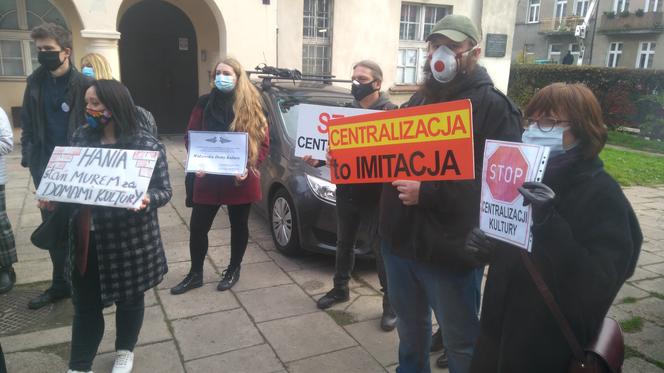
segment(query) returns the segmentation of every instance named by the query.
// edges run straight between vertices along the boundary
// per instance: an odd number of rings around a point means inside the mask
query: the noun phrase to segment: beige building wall
[[[268,6],[261,1],[213,0],[165,0],[182,10],[190,19],[196,32],[199,94],[210,90],[209,74],[215,61],[224,56],[235,56],[249,71],[260,63],[298,69],[302,67],[303,0],[272,0]],[[399,23],[402,0],[334,0],[332,16],[332,74],[342,79],[349,78],[353,64],[362,59],[372,59],[379,63],[384,71],[383,90],[394,88],[399,44]],[[117,42],[121,37],[118,28],[123,16],[130,7],[142,0],[50,0],[66,18],[74,39],[74,51],[73,62],[79,67],[80,57],[89,52],[98,52],[109,60],[114,76],[119,79],[121,75]],[[505,58],[482,58],[481,64],[486,66],[499,89],[506,92],[517,0],[419,0],[412,3],[453,6],[453,13],[467,15],[479,25],[483,34],[495,33],[508,34],[507,52]],[[11,106],[21,106],[25,79],[0,79],[0,104],[9,113]],[[412,92],[394,96],[394,101],[403,102]]]

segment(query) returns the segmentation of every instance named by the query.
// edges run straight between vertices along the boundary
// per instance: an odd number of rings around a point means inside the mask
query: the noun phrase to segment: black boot
[[[236,268],[231,268],[229,265],[222,273],[222,278],[217,287],[217,291],[224,291],[229,289],[233,287],[240,277],[240,265]]]
[[[317,305],[319,309],[326,309],[337,303],[345,302],[349,300],[349,291],[348,287],[335,287],[327,293],[317,301]]]
[[[9,267],[4,267],[0,268],[0,294],[8,293],[13,287],[16,280],[16,276],[12,266],[7,266]]]
[[[395,312],[389,303],[384,302],[383,307],[383,311],[380,324],[382,329],[383,330],[388,332],[393,330],[396,326],[397,320],[397,316]]]
[[[202,272],[189,272],[185,278],[178,284],[174,287],[170,289],[171,294],[175,295],[182,294],[192,289],[200,287],[203,285],[203,276]]]
[[[32,299],[28,302],[28,308],[35,310],[43,307],[49,304],[58,302],[58,301],[72,297],[69,291],[55,291],[49,288],[41,294],[36,297]]]

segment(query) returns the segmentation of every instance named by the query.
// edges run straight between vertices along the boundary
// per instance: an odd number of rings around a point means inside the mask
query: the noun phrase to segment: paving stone
[[[638,264],[641,266],[645,266],[651,264],[659,263],[664,262],[664,257],[659,256],[648,252],[641,251],[640,256],[639,254]]]
[[[159,290],[159,297],[168,319],[172,320],[232,309],[241,307],[231,292],[220,292],[216,290],[217,283],[213,282],[179,295],[172,295],[169,289]]]
[[[315,312],[318,310],[313,300],[295,284],[285,285],[236,293],[240,301],[254,320],[254,322],[262,322],[292,316]]]
[[[312,372],[323,373],[334,373],[338,372],[351,373],[372,373],[385,372],[384,368],[369,354],[365,350],[360,347],[354,347],[352,348],[293,362],[288,365],[288,370],[292,373],[308,373]]]
[[[52,279],[52,264],[49,257],[47,258],[29,261],[25,261],[19,260],[19,262],[14,264],[13,267],[16,273],[16,284],[20,285],[23,284],[27,284],[36,282],[49,281]]]
[[[262,337],[243,309],[236,309],[185,319],[176,320],[171,323],[174,333],[184,359],[186,361],[261,344],[264,342]]]
[[[178,242],[189,242],[189,231],[181,229],[168,229],[166,230],[161,230],[161,237],[163,242],[173,243]]]
[[[6,362],[7,372],[16,373],[41,373],[64,372],[68,369],[68,362],[61,357],[55,354],[36,351],[31,351],[29,352],[21,352],[6,354]]]
[[[642,267],[643,269],[657,274],[657,275],[664,276],[664,262],[662,263],[647,265],[646,265]]]
[[[357,321],[374,320],[380,318],[382,314],[382,296],[375,295],[367,296],[363,295],[354,300],[346,309],[345,311],[352,315],[354,320]]]
[[[19,220],[19,224],[18,226],[22,228],[33,228],[33,229],[40,225],[42,222],[42,218],[41,213],[37,212],[35,213],[23,213],[20,218]]]
[[[187,241],[185,242],[178,242],[170,243],[164,242],[164,248],[169,267],[171,263],[186,262],[190,262],[191,260],[189,249],[189,242]]]
[[[625,344],[630,346],[646,356],[657,361],[664,361],[664,350],[662,347],[662,341],[664,341],[664,328],[655,325],[647,322],[643,324],[643,329],[637,333],[625,333]]]
[[[237,292],[247,290],[263,288],[292,283],[292,281],[277,265],[270,261],[271,262],[258,263],[242,265],[240,278],[233,288],[233,290]]]
[[[633,357],[625,360],[623,366],[623,372],[628,373],[628,372],[649,373],[664,373],[664,370],[659,368],[656,366],[640,358]]]
[[[384,366],[387,366],[398,363],[398,335],[396,331],[388,332],[383,331],[375,320],[369,320],[345,326],[345,328],[360,344],[367,351],[378,361]]]
[[[333,286],[334,266],[329,267],[323,267],[312,269],[306,269],[294,271],[288,273],[298,285],[299,284],[308,294],[313,295],[322,294],[328,292]],[[363,285],[352,279],[349,281],[349,287],[353,288]]]
[[[644,269],[646,267],[636,267],[634,274],[628,279],[629,283],[646,279],[651,279],[656,277],[660,277],[660,275],[651,271]]]
[[[373,296],[374,295],[379,295],[382,299],[382,292],[378,291],[371,287],[365,286],[362,286],[354,288],[351,290],[353,291],[360,295],[369,295]]]
[[[266,251],[267,255],[280,267],[285,271],[289,272],[299,270],[310,268],[315,268],[323,266],[329,266],[331,262],[334,266],[334,257],[314,254],[310,255],[306,253],[299,256],[289,257],[282,254],[278,251],[274,250],[275,251]]]
[[[432,367],[432,372],[434,371],[437,373],[449,373],[449,369],[447,368],[441,369],[436,367],[436,362],[437,358],[442,354],[439,353],[432,353],[434,354],[430,354],[430,367]],[[389,373],[396,373],[396,370],[399,364],[395,364],[386,368]]]
[[[632,317],[627,311],[619,307],[617,306],[619,305],[613,304],[615,305],[611,306],[606,316],[615,320],[618,321],[626,320]]]
[[[642,298],[650,296],[649,292],[644,291],[629,284],[625,283],[621,288],[615,299],[615,302],[622,302],[626,298]]]
[[[209,231],[208,236],[209,246],[213,246],[228,245],[230,244],[230,228],[226,228],[224,229],[213,229]],[[218,216],[217,219],[222,218],[224,216]]]
[[[650,280],[645,280],[633,283],[635,286],[646,291],[653,292],[657,292],[664,295],[664,277],[654,279]]]
[[[29,333],[2,337],[2,346],[4,353],[8,353],[28,350],[53,345],[71,341],[71,327],[69,326],[51,329],[46,329]]]
[[[645,299],[642,299],[634,303],[629,303],[618,305],[617,307],[632,316],[638,316],[658,324],[664,327],[664,300],[654,297],[650,297]]]
[[[178,263],[168,263],[169,270],[164,279],[157,287],[159,290],[172,288],[182,281],[188,273],[190,269],[190,262],[180,262]],[[216,282],[220,280],[220,276],[211,264],[209,260],[205,260],[203,268],[204,271],[203,278],[204,283]]]
[[[242,268],[244,269],[245,265],[248,264],[272,261],[270,257],[255,243],[248,243],[246,251],[242,261]],[[208,255],[213,261],[217,268],[224,268],[228,266],[230,262],[230,254],[231,250],[229,245],[223,245],[219,246],[214,246],[209,248]]]
[[[155,372],[184,373],[185,371],[180,360],[174,341],[168,341],[159,343],[141,346],[137,346],[134,351],[134,363],[132,373],[151,373]],[[96,356],[93,365],[93,371],[98,372],[111,372],[115,357],[115,352],[110,352]]]
[[[145,308],[144,319],[138,340],[137,345],[143,345],[173,339],[160,306],[154,306]],[[99,347],[98,353],[103,353],[115,351],[116,327],[115,313],[104,315],[105,325],[104,337],[103,337]]]
[[[281,361],[288,362],[341,349],[356,345],[355,341],[325,313],[315,313],[261,323],[257,324],[260,330],[276,352]]]
[[[188,372],[196,373],[201,372],[238,373],[270,373],[281,370],[283,366],[267,343],[262,345],[251,347],[201,359],[190,361],[185,364]]]

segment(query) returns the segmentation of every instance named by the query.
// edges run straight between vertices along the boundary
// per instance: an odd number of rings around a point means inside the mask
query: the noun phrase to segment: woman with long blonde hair
[[[96,53],[88,53],[82,57],[80,62],[81,70],[82,74],[89,77],[93,79],[114,79],[111,72],[110,66],[108,62],[104,56]]]
[[[248,159],[246,171],[241,175],[230,176],[212,175],[199,170],[195,176],[191,201],[192,211],[190,223],[190,244],[191,266],[190,271],[180,283],[171,289],[171,294],[181,294],[191,289],[202,286],[204,260],[208,249],[208,232],[221,205],[227,205],[231,229],[231,256],[229,264],[222,274],[222,278],[217,287],[220,292],[229,289],[238,281],[240,274],[240,267],[248,241],[248,221],[251,203],[261,200],[261,195],[259,166],[266,156],[269,146],[268,124],[264,113],[260,94],[250,81],[247,75],[238,61],[232,58],[226,58],[216,64],[213,72],[214,86],[209,94],[200,97],[191,114],[187,130],[234,132],[244,132],[248,134]],[[188,136],[184,137],[188,149]]]

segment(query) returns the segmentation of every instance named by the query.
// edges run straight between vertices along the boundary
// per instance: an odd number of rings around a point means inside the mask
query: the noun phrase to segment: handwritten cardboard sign
[[[306,104],[300,104],[298,108],[297,134],[296,141],[295,156],[302,157],[309,154],[313,159],[322,160],[326,159],[328,136],[328,125],[332,119],[336,119],[346,117],[377,112],[378,111],[356,108],[340,107]]]
[[[482,176],[482,185],[480,211],[480,228],[487,235],[530,251],[532,243],[531,230],[532,221],[531,206],[523,206],[523,196],[518,192],[518,188],[526,181],[540,181],[545,169],[548,157],[549,148],[537,145],[487,140],[485,147]]]
[[[389,182],[396,180],[453,180],[474,179],[474,163],[472,109],[470,100],[456,101],[336,119],[332,120],[328,128],[329,148],[335,162],[330,165],[332,181],[337,184]]]
[[[37,198],[50,201],[67,202],[92,205],[127,208],[138,208],[148,187],[159,155],[157,151],[128,150],[120,149],[74,147],[56,147],[53,152],[42,178],[36,193]]]

